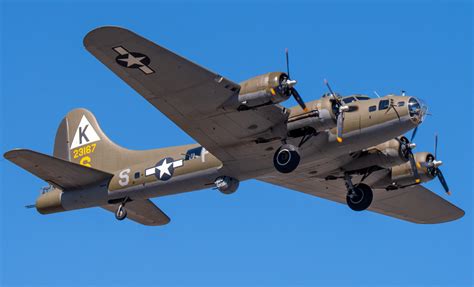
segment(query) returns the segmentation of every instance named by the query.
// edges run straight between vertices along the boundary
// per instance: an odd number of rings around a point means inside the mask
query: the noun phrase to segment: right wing
[[[416,223],[432,224],[446,222],[458,219],[464,215],[464,211],[422,186],[417,184],[416,186],[390,191],[383,189],[377,189],[373,190],[374,196],[372,203],[368,210],[404,220]],[[346,204],[346,197],[347,191],[343,180],[328,180],[320,179],[299,174],[295,172],[287,175],[270,176],[258,179],[265,182],[277,185],[340,203]]]
[[[257,141],[274,140],[286,135],[286,121],[289,113],[283,107],[276,105],[268,105],[255,110],[240,111],[223,109],[223,105],[233,97],[237,97],[240,89],[239,85],[188,60],[128,30],[117,27],[101,27],[88,33],[84,40],[85,48],[148,101],[220,160],[226,162],[268,156],[267,145],[263,144],[257,145]],[[154,127],[157,123],[151,122],[149,127]]]
[[[164,225],[170,222],[170,218],[155,205],[152,201],[148,199],[142,200],[136,200],[126,203],[127,218],[144,225],[151,226],[155,226]],[[118,204],[112,204],[101,207],[113,213],[117,211]]]

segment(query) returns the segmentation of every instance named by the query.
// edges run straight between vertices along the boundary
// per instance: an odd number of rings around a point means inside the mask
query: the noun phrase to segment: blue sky
[[[225,196],[212,189],[153,200],[173,219],[169,225],[156,228],[143,227],[129,221],[116,222],[112,214],[97,208],[45,216],[23,207],[34,202],[43,182],[1,158],[1,286],[297,286],[473,286],[472,227],[472,134],[473,130],[472,105],[472,3],[457,1],[346,2],[342,1],[284,2],[144,2],[134,1],[44,2],[3,1],[1,8],[1,152],[20,146],[51,154],[57,126],[64,115],[73,108],[84,107],[92,111],[109,137],[127,148],[144,149],[191,143],[192,139],[122,82],[83,48],[82,39],[88,31],[102,25],[117,25],[126,27],[236,82],[269,71],[284,70],[284,48],[290,48],[292,76],[299,81],[298,90],[305,100],[318,99],[325,91],[323,79],[328,78],[339,93],[398,93],[402,90],[426,100],[432,114],[421,127],[417,136],[417,151],[433,151],[433,133],[440,133],[439,156],[445,163],[442,169],[454,194],[448,199],[466,211],[466,216],[458,221],[439,225],[416,225],[368,212],[354,213],[345,206],[255,181],[244,182],[234,195]],[[440,183],[434,181],[426,185],[442,195]],[[153,128],[143,123],[156,122]]]

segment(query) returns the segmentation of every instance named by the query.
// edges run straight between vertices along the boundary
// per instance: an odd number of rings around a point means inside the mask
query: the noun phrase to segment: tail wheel
[[[273,159],[274,165],[277,170],[282,173],[290,173],[298,167],[300,160],[300,155],[298,151],[297,147],[290,144],[285,144],[280,147],[275,153]]]
[[[127,216],[127,212],[125,208],[122,204],[120,204],[116,211],[115,216],[117,220],[124,220]]]
[[[356,185],[355,185],[353,190],[346,195],[346,200],[347,204],[352,210],[357,211],[362,211],[366,209],[371,205],[373,198],[373,194],[372,190],[368,185],[361,183]]]

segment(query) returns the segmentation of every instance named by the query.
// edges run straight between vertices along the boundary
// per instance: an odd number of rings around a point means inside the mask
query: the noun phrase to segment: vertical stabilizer
[[[110,172],[117,170],[122,162],[122,158],[127,156],[130,151],[119,146],[112,142],[104,133],[101,129],[96,119],[92,113],[85,109],[79,108],[69,112],[59,125],[56,135],[54,147],[54,156],[58,158],[89,167]]]

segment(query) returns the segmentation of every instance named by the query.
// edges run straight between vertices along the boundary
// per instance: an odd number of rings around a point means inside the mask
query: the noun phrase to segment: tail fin
[[[121,147],[112,142],[104,133],[99,126],[97,121],[93,114],[85,109],[79,108],[69,112],[59,125],[56,135],[54,147],[54,156],[58,158],[103,171],[112,172],[118,169],[123,162],[122,159],[128,156],[131,151]]]

